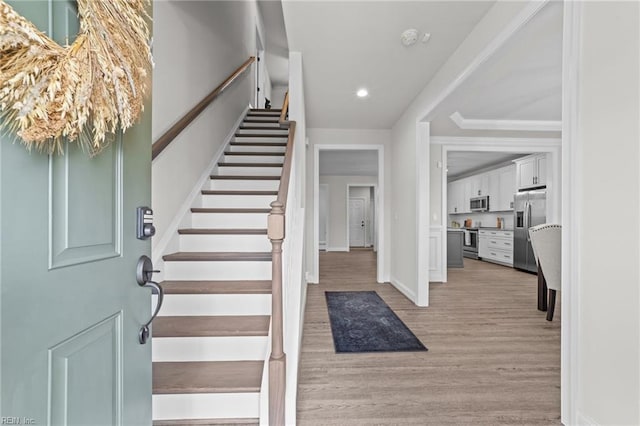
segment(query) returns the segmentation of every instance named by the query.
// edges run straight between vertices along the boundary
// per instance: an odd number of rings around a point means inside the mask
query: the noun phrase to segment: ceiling
[[[432,134],[440,136],[494,136],[517,137],[560,137],[560,132],[508,131],[461,130],[450,118],[451,114],[458,112],[466,119],[479,120],[561,120],[562,86],[562,34],[563,6],[562,2],[550,2],[490,58],[439,107],[431,124]]]
[[[305,89],[307,126],[312,127],[337,128],[391,128],[416,95],[420,92],[493,4],[493,1],[365,1],[298,1],[290,0],[282,3],[290,50],[302,52]],[[408,28],[417,28],[422,36],[426,31],[432,35],[427,44],[419,42],[410,48],[402,46],[399,35]],[[355,93],[360,87],[368,88],[370,95],[363,99],[356,98]]]
[[[517,158],[523,157],[528,154],[519,154],[500,152],[491,152],[449,151],[447,154],[447,180],[453,180],[471,173],[509,162]]]
[[[319,154],[319,176],[378,176],[378,159],[376,150],[321,150]]]
[[[273,85],[280,86],[288,86],[288,58],[289,54],[287,36],[285,27],[281,0],[258,0],[258,6],[263,23],[266,41],[265,52],[265,59],[270,78]]]

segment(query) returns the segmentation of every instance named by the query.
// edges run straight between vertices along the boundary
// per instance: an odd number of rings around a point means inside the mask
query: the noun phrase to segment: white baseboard
[[[580,426],[600,426],[599,423],[598,423],[583,413],[579,411],[576,414],[576,424]]]
[[[326,251],[329,252],[349,252],[349,247],[343,246],[342,247],[338,246],[330,247],[332,246],[327,246]]]
[[[180,227],[185,225],[183,223],[195,201],[210,178],[212,172],[223,155],[227,146],[234,136],[238,128],[243,121],[249,109],[248,106],[242,113],[228,134],[209,164],[195,184],[191,193],[187,196],[163,234],[159,236],[158,242],[152,249],[152,259],[153,263],[157,268],[162,263],[161,260],[167,249],[172,246],[173,239],[177,240],[178,236],[177,232]]]
[[[429,276],[429,282],[437,282],[441,283],[445,282],[443,278],[442,273],[441,271],[430,271]]]
[[[399,291],[404,295],[412,302],[415,304],[417,299],[415,292],[411,290],[404,284],[395,278],[394,277],[390,277],[390,283]]]
[[[306,283],[309,284],[318,284],[319,282],[319,278],[311,273],[312,272],[307,271],[305,274]]]

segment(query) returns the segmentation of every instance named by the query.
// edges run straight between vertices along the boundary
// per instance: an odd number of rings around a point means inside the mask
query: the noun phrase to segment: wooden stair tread
[[[253,108],[248,111],[250,112],[268,112],[281,113],[282,109],[270,108],[269,109],[263,108]]]
[[[272,210],[268,208],[211,208],[195,207],[190,209],[192,213],[242,213],[246,214],[261,213],[268,213]]]
[[[279,191],[259,190],[203,190],[200,192],[204,195],[266,195],[277,195]]]
[[[267,336],[270,322],[270,316],[262,315],[248,316],[159,316],[154,319],[153,332],[153,337],[214,337],[247,336]]]
[[[210,178],[220,180],[280,180],[280,176],[268,176],[246,175],[211,175]]]
[[[168,261],[247,261],[272,261],[272,252],[177,252],[163,256],[163,260]]]
[[[225,150],[224,155],[229,156],[236,156],[234,155],[241,156],[283,156],[286,154],[283,152],[269,152],[259,151],[253,152],[245,151],[247,152],[239,151],[226,151]]]
[[[218,418],[216,419],[182,419],[160,420],[153,420],[153,426],[210,426],[233,425],[259,426],[259,418]]]
[[[275,116],[263,115],[252,115],[245,119],[244,118],[243,123],[279,123],[279,117]],[[256,117],[262,117],[271,118],[268,120],[261,120],[254,118]]]
[[[164,290],[165,294],[271,294],[272,283],[268,280],[249,280],[245,281],[165,281],[161,283]]]
[[[223,167],[275,167],[281,167],[284,165],[281,163],[252,163],[232,162],[218,162],[218,166]]]
[[[283,131],[287,130],[286,128],[273,126],[248,126],[240,125],[238,130],[274,130]]]
[[[286,142],[239,142],[235,141],[230,143],[231,146],[245,146],[245,147],[249,146],[258,147],[286,147]]]
[[[179,229],[177,233],[184,235],[267,235],[267,229],[229,229],[223,228],[219,229],[205,228],[187,228],[183,229]]]
[[[221,393],[240,393],[259,392],[262,378],[263,361],[201,361],[197,362],[153,362],[153,394],[159,394]]]

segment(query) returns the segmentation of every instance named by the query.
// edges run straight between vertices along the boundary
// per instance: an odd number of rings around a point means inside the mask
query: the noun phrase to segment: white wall
[[[255,1],[238,2],[164,1],[154,1],[154,43],[153,50],[155,65],[153,76],[153,124],[152,133],[154,141],[253,54],[255,54],[256,22],[261,26]],[[152,163],[152,205],[155,215],[155,223],[158,233],[153,242],[154,249],[199,179],[212,160],[237,120],[253,97],[254,72],[250,70],[221,96],[195,121]]]
[[[281,109],[284,99],[284,97],[289,87],[283,86],[273,86],[271,89],[271,104],[274,109]]]
[[[329,228],[327,246],[327,251],[348,251],[347,238],[348,227],[347,208],[347,185],[375,185],[377,182],[377,177],[373,176],[320,176],[319,183],[328,185],[329,193]],[[369,192],[368,188],[351,188],[351,196],[365,198],[365,205],[369,197]]]
[[[393,173],[390,191],[393,208],[391,226],[391,278],[414,294],[418,294],[417,272],[419,267],[428,269],[428,257],[417,260],[417,228],[416,179],[418,165],[425,167],[423,158],[417,159],[417,122],[424,118],[424,113],[438,98],[445,89],[468,65],[505,27],[511,20],[527,6],[527,2],[496,2],[474,29],[421,92],[417,96],[392,128],[391,165]],[[433,215],[428,223],[434,223],[433,213],[438,214],[436,222],[440,222],[440,211],[430,206],[429,211]],[[426,166],[430,177],[433,161]]]
[[[638,2],[584,2],[580,45],[577,129],[576,181],[580,182],[577,209],[582,214],[575,219],[579,221],[579,281],[573,283],[579,294],[576,315],[578,336],[577,424],[622,425],[640,425],[640,245],[640,175],[639,171],[640,157],[640,8]],[[620,231],[609,221],[614,208],[616,224],[624,225]]]
[[[391,136],[390,130],[348,129],[335,129],[309,128],[307,132],[309,139],[309,144],[307,148],[306,201],[306,263],[308,272],[313,278],[313,273],[316,267],[316,261],[313,237],[313,222],[314,202],[313,198],[314,178],[314,146],[318,144],[373,145],[383,145],[385,150],[384,165],[384,210],[383,219],[384,239],[386,258],[382,270],[388,275],[390,260],[390,199],[392,195],[389,189],[391,181],[390,176],[391,165],[389,153]]]

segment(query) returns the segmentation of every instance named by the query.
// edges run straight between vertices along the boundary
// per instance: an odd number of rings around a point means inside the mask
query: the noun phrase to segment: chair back
[[[553,224],[543,224],[529,228],[529,233],[536,260],[542,270],[547,283],[547,288],[555,290],[561,290],[561,225]]]

